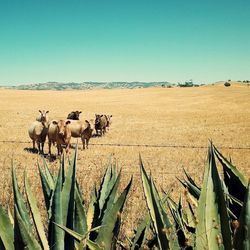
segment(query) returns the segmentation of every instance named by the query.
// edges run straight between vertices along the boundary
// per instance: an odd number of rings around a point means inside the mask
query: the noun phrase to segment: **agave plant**
[[[249,184],[244,177],[235,166],[222,155],[211,142],[208,154],[208,158],[203,179],[202,187],[199,187],[188,173],[184,171],[186,178],[185,180],[179,180],[185,188],[185,196],[186,207],[183,206],[183,202],[181,196],[178,203],[174,202],[167,192],[164,197],[160,198],[152,177],[147,175],[141,160],[140,161],[143,188],[152,224],[152,231],[156,238],[155,245],[157,249],[222,249],[249,249],[250,245],[250,221]],[[215,156],[223,167],[224,179],[220,178],[216,165]]]
[[[43,166],[38,165],[47,213],[47,233],[42,221],[40,212],[35,198],[31,191],[30,185],[26,173],[24,176],[24,187],[29,207],[26,207],[24,198],[21,194],[17,181],[14,164],[12,162],[12,176],[14,199],[14,217],[0,206],[0,249],[5,249],[9,250],[14,249],[56,249],[115,249],[121,222],[121,216],[126,199],[132,183],[132,178],[127,186],[122,193],[118,196],[118,188],[121,176],[121,172],[117,173],[116,166],[110,161],[105,173],[99,191],[95,186],[92,193],[90,203],[88,209],[85,207],[82,194],[76,180],[77,152],[76,149],[73,159],[69,162],[67,174],[65,171],[65,162],[63,157],[56,178],[52,175],[47,165],[45,160],[43,160]],[[36,232],[36,237],[33,233]]]

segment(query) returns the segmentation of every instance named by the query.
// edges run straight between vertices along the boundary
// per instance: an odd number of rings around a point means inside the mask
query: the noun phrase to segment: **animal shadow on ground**
[[[92,135],[92,139],[93,138],[103,137],[99,134],[96,134],[96,133]]]
[[[59,158],[54,154],[50,154],[52,155],[46,154],[48,155],[44,155],[44,158],[48,159],[49,162],[53,162],[57,160]]]
[[[24,148],[24,151],[35,154],[38,154],[38,149],[34,148],[36,149],[32,148]]]
[[[56,155],[52,154],[53,155],[45,154],[39,154],[38,149],[28,148],[24,148],[24,151],[34,154],[37,154],[43,156],[46,160],[47,158],[50,162],[54,162],[57,158]]]

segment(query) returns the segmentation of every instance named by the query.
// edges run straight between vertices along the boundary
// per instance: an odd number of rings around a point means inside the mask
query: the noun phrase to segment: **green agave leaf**
[[[247,181],[241,172],[229,161],[222,155],[214,145],[212,145],[214,152],[216,156],[222,165],[225,172],[232,176],[233,177],[237,180],[238,185],[242,186],[243,185],[246,189],[248,184],[248,182]]]
[[[202,190],[201,189],[195,182],[192,177],[188,174],[184,168],[183,169],[183,170],[185,174],[185,175],[190,183],[191,184],[197,188],[198,190]]]
[[[38,162],[38,166],[40,177],[41,182],[43,191],[44,198],[47,211],[48,212],[50,208],[51,203],[51,199],[53,192],[53,191],[50,186],[46,176],[42,169],[41,168],[41,167]]]
[[[13,228],[14,226],[14,219],[10,210],[10,206],[8,206],[8,215],[10,222],[12,226]]]
[[[103,248],[102,248],[96,243],[88,239],[87,240],[87,245],[90,250],[103,250]]]
[[[99,231],[96,241],[96,243],[105,249],[110,250],[115,248],[114,241],[115,243],[115,237],[114,239],[115,233],[113,233],[113,232],[116,226],[117,220],[119,221],[123,208],[125,202],[132,183],[132,177],[129,183],[117,200],[113,205],[109,207],[105,213],[102,222],[101,226],[102,226]],[[116,230],[118,230],[117,227]]]
[[[32,250],[42,250],[42,249],[39,245],[32,233],[27,230],[27,226],[22,218],[16,205],[15,206],[15,212],[17,223],[16,227],[17,226],[19,230],[21,238],[20,240],[21,240],[23,245],[23,249]]]
[[[77,154],[77,150],[76,148],[73,160],[71,165],[69,165],[67,175],[65,175],[65,179],[63,184],[62,193],[62,205],[63,209],[62,211],[63,221],[63,225],[67,225],[67,219],[70,219],[70,225],[73,228],[74,205],[75,190],[76,180],[75,176],[76,174],[76,164]],[[62,162],[62,169],[64,169],[63,164],[64,166],[64,159]]]
[[[19,189],[17,181],[15,168],[12,160],[12,180],[14,196],[14,204],[15,204],[22,219],[26,226],[26,228],[30,234],[32,231],[32,227],[28,211],[25,205],[23,198]]]
[[[216,156],[222,165],[223,167],[224,177],[224,181],[228,191],[230,195],[234,196],[236,198],[242,202],[244,201],[244,199],[247,187],[247,181],[243,175],[236,167],[232,165],[232,163],[227,160],[215,147],[213,144],[213,148]],[[229,202],[229,206],[230,212],[232,212],[239,219],[241,208],[242,207],[233,201],[230,201],[232,202]]]
[[[186,233],[186,229],[184,226],[184,224],[181,212],[182,207],[181,202],[181,197],[180,197],[178,205],[172,202],[170,197],[168,197],[167,202],[168,206],[173,218],[174,218],[175,225],[177,238],[178,238],[178,243],[181,248],[186,246],[185,245],[187,237]]]
[[[79,184],[76,179],[76,186],[75,187],[79,195],[82,202],[83,203],[84,203],[83,196],[83,195],[80,188]]]
[[[118,175],[117,177],[115,166],[112,166],[111,159],[109,168],[111,165],[110,174],[108,174],[109,178],[108,182],[104,185],[105,184],[101,185],[100,189],[98,193],[98,197],[97,201],[98,207],[96,205],[95,213],[97,214],[98,210],[99,212],[98,218],[94,217],[95,225],[99,225],[101,222],[105,212],[116,200],[117,198],[117,191],[121,176],[121,170]],[[100,204],[100,199],[102,199],[102,201]],[[107,170],[107,173],[109,173],[109,170]],[[102,194],[104,194],[102,198],[101,197]]]
[[[79,190],[77,185],[76,184],[75,197],[75,207],[74,214],[75,212],[74,219],[74,231],[82,235],[86,234],[88,230],[87,226],[87,222],[85,208],[84,209],[82,198],[80,194],[80,190]],[[75,244],[75,248],[79,250],[83,250],[87,248],[86,247],[83,243],[83,242],[78,243],[80,242],[75,241],[74,244]]]
[[[220,249],[232,249],[231,240],[231,234],[228,214],[224,195],[220,178],[216,167],[213,150],[212,145],[209,149],[207,167],[206,165],[201,194],[198,205],[197,214],[198,224],[196,230],[196,249],[209,249],[213,250]]]
[[[97,202],[95,205],[94,215],[93,222],[92,226],[98,226],[102,224],[103,218],[109,209],[111,209],[116,200],[118,187],[120,182],[121,174],[121,170],[119,174],[114,180],[115,177],[113,175],[110,180],[111,184],[108,184],[108,190],[109,190],[103,205],[103,207],[100,211],[99,203],[98,199]],[[90,239],[94,241],[96,238],[98,233],[94,232],[90,235]],[[120,227],[117,224],[118,228]],[[99,194],[101,191],[100,189]]]
[[[14,233],[13,226],[7,214],[0,205],[0,240],[2,243],[2,249],[11,250],[13,249],[14,250],[14,243],[13,245],[14,239]],[[1,250],[1,245],[0,248]]]
[[[62,170],[62,182],[64,186],[65,178],[65,156],[63,153],[60,158],[60,163]],[[69,166],[71,165],[70,163]]]
[[[178,222],[178,227],[177,232],[179,245],[183,247],[187,246],[186,245],[186,242],[188,238],[188,233],[186,227],[185,228],[186,215],[183,210],[182,201],[182,197],[180,194],[180,196],[177,209],[176,211],[176,215]]]
[[[162,218],[164,223],[166,226],[166,228],[168,228],[172,227],[172,225],[167,215],[165,208],[164,208],[160,198],[159,194],[157,190],[154,182],[152,176],[150,178],[150,187],[152,195],[153,201],[155,200],[156,202],[157,208],[158,206],[159,211],[161,211],[160,215],[161,215]]]
[[[77,147],[76,147],[73,159],[70,165],[69,164],[67,175],[65,175],[65,179],[63,184],[62,195],[62,208],[63,225],[67,226],[69,229],[73,229],[74,227],[75,202],[76,177],[77,155]],[[73,238],[68,235],[66,235],[65,244],[65,248],[68,249],[73,249],[74,245],[74,241]],[[64,160],[62,160],[62,169],[64,169]]]
[[[238,199],[237,198],[233,196],[228,193],[227,194],[227,195],[232,201],[236,203],[241,207],[243,207],[243,202]]]
[[[93,228],[85,233],[86,234],[80,234],[62,225],[55,223],[54,224],[72,236],[78,241],[80,242],[81,241],[85,240],[90,232],[99,230],[102,226],[100,226]]]
[[[239,227],[236,231],[234,238],[234,247],[235,249],[248,250],[250,249],[250,184],[249,182],[242,210],[241,211],[239,222]]]
[[[102,248],[96,243],[88,239],[87,240],[87,245],[90,250],[103,250],[103,248]]]
[[[186,199],[187,205],[186,211],[187,217],[186,226],[189,231],[190,232],[194,233],[195,231],[196,224],[194,223],[196,223],[196,219],[195,214],[191,205],[189,201],[187,200]]]
[[[38,236],[44,250],[49,250],[49,247],[48,242],[46,237],[44,228],[42,222],[39,209],[38,209],[36,200],[31,191],[31,190],[27,176],[26,171],[25,174],[25,189],[28,201],[30,208],[31,213],[34,223]]]
[[[110,191],[109,188],[109,183],[111,179],[112,175],[112,163],[111,158],[108,166],[106,170],[102,180],[98,197],[98,201],[100,210],[101,211],[104,205],[106,199]]]
[[[84,234],[88,231],[87,224],[86,212],[84,207],[83,204],[82,198],[78,189],[79,188],[76,188],[75,193],[75,208],[74,225],[74,231],[78,232],[78,233],[83,235]]]
[[[54,190],[56,182],[55,184],[55,181],[53,175],[52,175],[50,170],[48,166],[44,157],[42,157],[43,161],[44,171],[45,169],[45,175],[49,186],[51,190]]]
[[[175,239],[172,238],[172,226],[167,217],[167,215],[162,206],[160,202],[160,199],[157,191],[152,180],[149,179],[144,168],[141,157],[140,157],[141,179],[142,177],[143,188],[149,211],[153,224],[154,229],[157,236],[158,243],[159,249],[179,249],[179,246]],[[169,233],[167,238],[167,232],[169,232]]]
[[[56,184],[52,199],[51,216],[49,223],[49,234],[48,232],[49,238],[49,244],[51,249],[56,250],[64,250],[64,231],[57,227],[54,223],[56,223],[62,225],[63,223],[62,208],[63,210],[62,203],[61,191],[62,187],[62,169],[61,164],[60,166],[57,177]]]
[[[131,250],[135,250],[142,249],[145,243],[147,235],[147,232],[150,226],[150,217],[151,216],[147,215],[138,227],[136,231],[136,233],[134,237],[130,242],[131,246]]]
[[[181,180],[177,177],[176,177],[179,181],[189,192],[195,199],[199,199],[200,193],[202,191],[190,182],[187,180],[181,181],[183,180]]]
[[[164,227],[165,228],[163,223],[161,219],[160,220],[159,211],[157,214],[155,210],[157,209],[155,205],[155,203],[153,203],[153,199],[150,186],[150,182],[142,163],[141,158],[140,160],[141,170],[141,174],[144,192],[148,207],[149,211],[153,224],[155,232],[157,236],[158,244],[160,249],[169,249],[169,243],[166,235],[163,231]],[[158,214],[158,219],[157,217]]]
[[[97,201],[97,199],[96,188],[94,187],[91,193],[90,201],[87,213],[87,219],[86,217],[87,222],[87,226],[88,230],[90,230],[92,226],[93,219],[95,215],[95,209]]]
[[[80,242],[84,240],[86,237],[85,235],[82,235],[62,225],[55,223],[54,223],[56,226],[62,229],[66,232],[72,236],[78,241]]]
[[[75,247],[78,249],[82,249],[86,247],[86,245],[87,245],[89,249],[94,249],[96,250],[101,249],[98,244],[95,243],[88,239],[87,238],[90,232],[98,230],[102,227],[101,226],[93,228],[84,234],[82,235],[62,225],[55,223],[55,225],[63,230],[74,238],[79,243],[81,243],[82,244]]]
[[[115,181],[114,185],[112,185],[112,188],[105,201],[105,203],[102,209],[100,215],[101,213],[101,217],[100,218],[104,217],[103,216],[106,212],[108,210],[112,207],[114,202],[115,202],[117,195],[118,187],[120,182],[121,176],[121,170],[118,176]]]

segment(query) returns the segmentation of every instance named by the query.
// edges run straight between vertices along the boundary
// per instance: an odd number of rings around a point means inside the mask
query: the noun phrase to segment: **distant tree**
[[[228,82],[225,82],[224,85],[226,87],[228,87],[232,85]]]

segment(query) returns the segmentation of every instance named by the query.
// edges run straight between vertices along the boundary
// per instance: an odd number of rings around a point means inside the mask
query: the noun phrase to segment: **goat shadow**
[[[38,154],[38,149],[34,148],[30,148],[26,147],[25,149],[24,147],[24,151],[34,154]]]
[[[57,158],[55,154],[50,154],[52,155],[46,154],[40,154],[38,150],[39,149],[34,148],[36,149],[27,147],[23,149],[25,150],[24,151],[28,152],[29,153],[36,154],[41,156],[48,160],[49,162],[53,162],[57,160]]]

